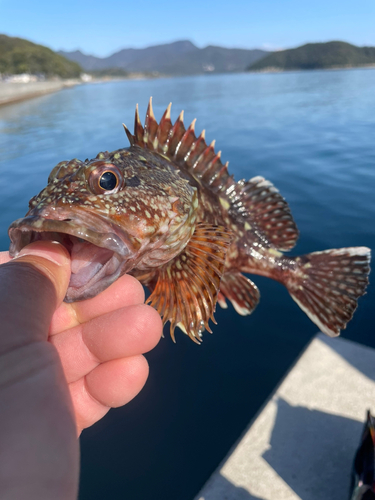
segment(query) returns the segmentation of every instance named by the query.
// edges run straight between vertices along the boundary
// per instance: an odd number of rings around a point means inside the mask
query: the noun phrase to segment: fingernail
[[[66,265],[69,257],[67,250],[58,242],[49,241],[47,242],[35,242],[28,245],[22,249],[19,253],[13,260],[17,259],[24,256],[29,255],[41,257],[56,264],[56,265],[61,266]]]

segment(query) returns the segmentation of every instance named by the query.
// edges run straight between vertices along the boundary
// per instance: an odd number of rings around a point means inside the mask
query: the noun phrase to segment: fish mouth
[[[69,252],[71,257],[71,276],[67,292],[64,301],[71,302],[92,298],[105,289],[119,277],[134,267],[134,259],[136,250],[126,234],[119,233],[119,228],[115,227],[100,217],[81,218],[76,215],[65,218],[63,213],[59,214],[54,213],[54,219],[38,215],[31,215],[14,221],[9,228],[9,236],[11,240],[9,251],[11,257],[15,257],[21,249],[30,243],[43,240],[60,242]]]

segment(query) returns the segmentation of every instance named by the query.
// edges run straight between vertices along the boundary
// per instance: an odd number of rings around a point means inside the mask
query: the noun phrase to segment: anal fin
[[[225,298],[227,298],[232,304],[237,313],[244,316],[251,314],[258,304],[260,297],[259,291],[256,285],[249,279],[239,272],[232,271],[224,273],[220,285],[220,292],[218,301],[221,306],[225,308],[226,306]]]
[[[196,227],[194,233],[189,242],[181,253],[161,268],[157,282],[153,292],[148,301],[162,316],[164,324],[169,320],[171,324],[170,329],[171,336],[174,341],[174,327],[178,326],[185,331],[192,340],[197,343],[201,343],[201,335],[205,328],[211,332],[208,322],[210,318],[214,321],[214,313],[219,290],[221,277],[224,271],[226,253],[232,238],[232,233],[223,227],[200,223]]]

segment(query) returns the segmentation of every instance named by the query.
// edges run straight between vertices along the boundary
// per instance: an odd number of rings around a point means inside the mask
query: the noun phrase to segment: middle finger
[[[121,308],[93,319],[83,324],[55,335],[49,339],[55,346],[59,353],[68,384],[86,375],[100,363],[115,359],[142,354],[152,349],[158,342],[161,336],[162,328],[162,322],[156,310],[149,306],[141,304]]]

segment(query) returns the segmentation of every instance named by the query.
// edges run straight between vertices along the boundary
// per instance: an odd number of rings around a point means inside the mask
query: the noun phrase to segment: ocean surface
[[[44,187],[50,170],[60,161],[76,157],[82,159],[95,157],[98,152],[128,146],[121,122],[132,128],[135,104],[139,102],[141,117],[145,114],[149,96],[153,96],[155,116],[159,119],[169,102],[173,101],[172,120],[184,109],[186,125],[197,117],[196,132],[206,129],[207,142],[214,139],[224,161],[229,160],[231,172],[239,179],[261,175],[273,182],[288,201],[301,233],[299,241],[292,254],[356,245],[375,247],[375,69],[301,72],[273,74],[242,74],[115,82],[81,86],[0,109],[0,244],[5,251],[8,246],[7,228],[13,220],[24,215],[29,199]],[[262,294],[261,303],[251,317],[239,317],[230,306],[225,312],[218,307],[213,335],[206,334],[200,347],[178,332],[175,346],[167,335],[147,357],[150,365],[150,377],[142,393],[124,408],[113,410],[100,422],[83,433],[81,440],[82,449],[81,500],[123,499],[140,500],[191,500],[228,451],[318,329],[296,305],[281,285],[265,278],[253,277]],[[370,284],[368,292],[360,301],[358,311],[342,336],[375,348],[375,286]]]

